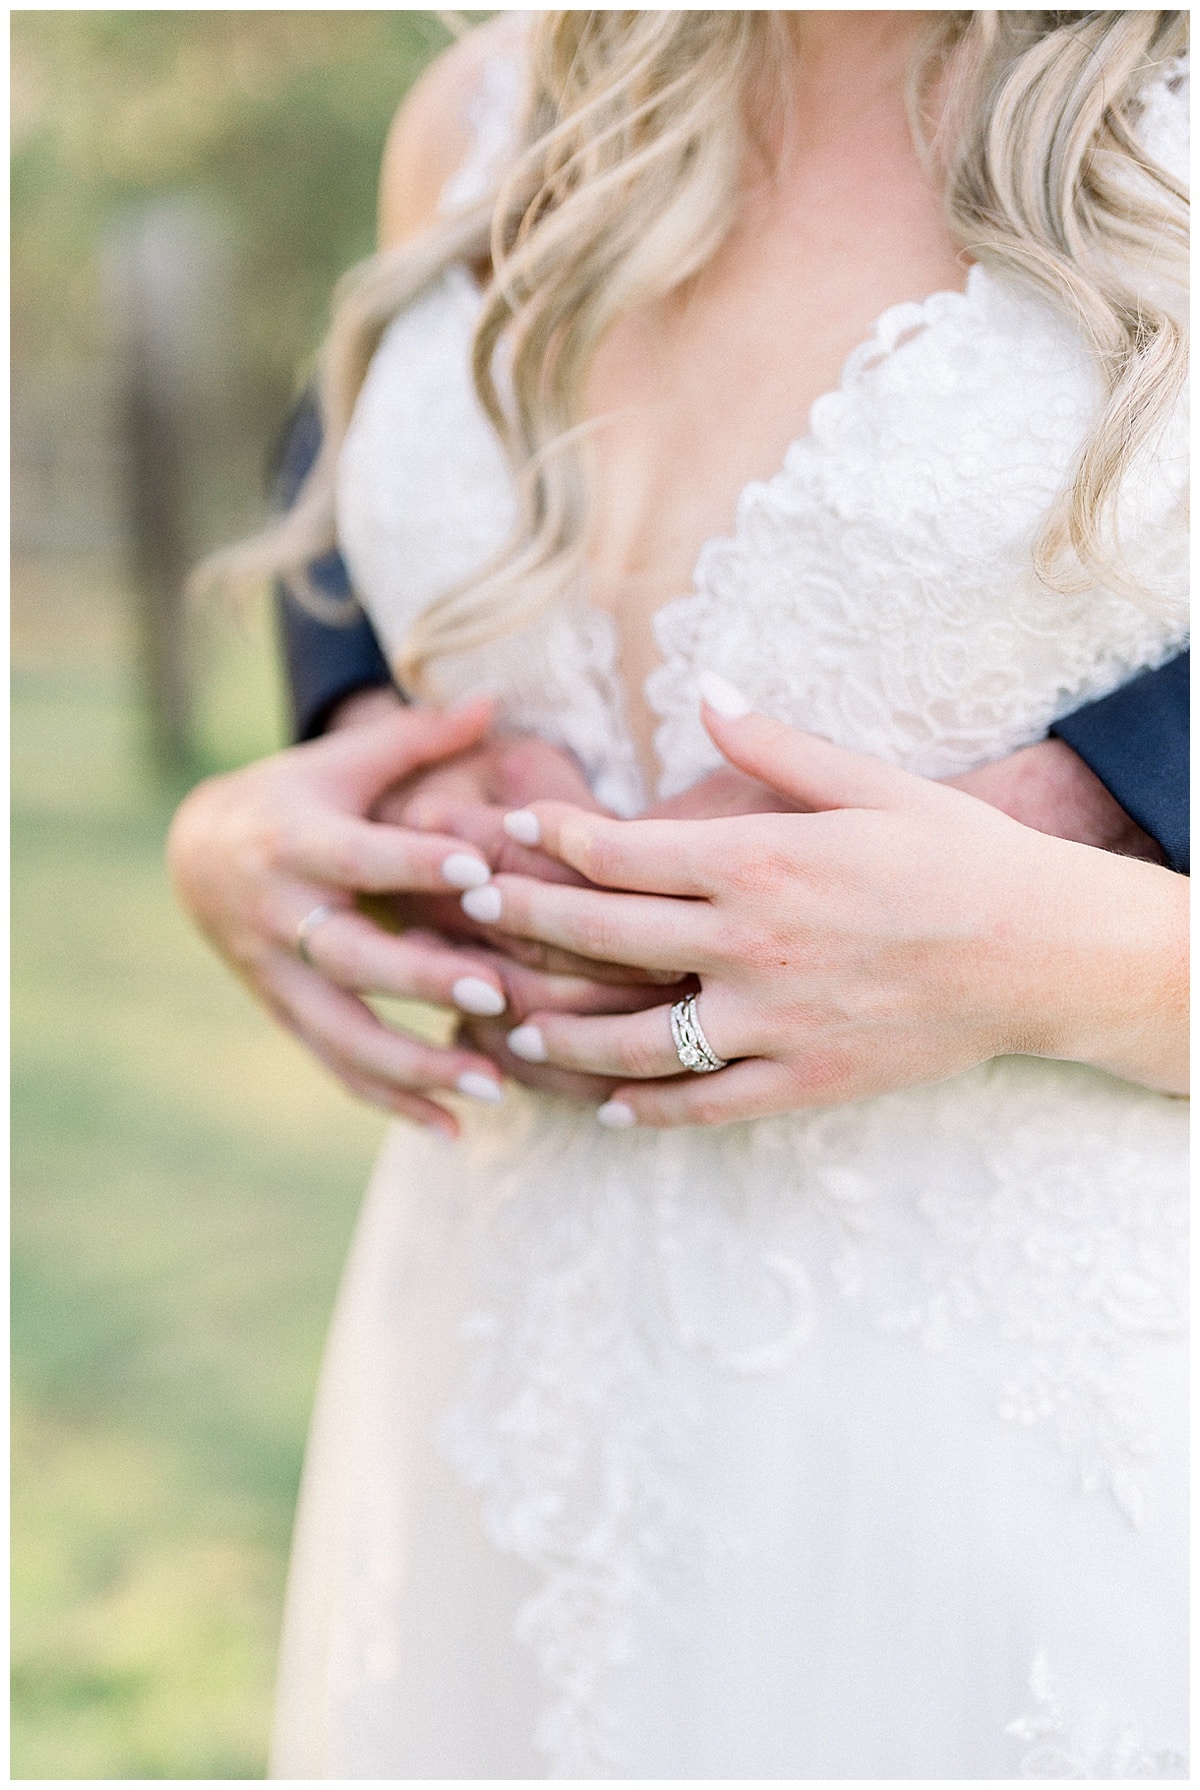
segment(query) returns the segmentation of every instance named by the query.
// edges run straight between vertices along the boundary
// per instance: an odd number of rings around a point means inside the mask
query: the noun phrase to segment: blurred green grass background
[[[334,277],[371,245],[378,154],[398,99],[447,32],[432,13],[70,12],[13,14],[13,444],[22,498],[13,532],[13,1775],[23,1778],[252,1778],[262,1775],[287,1543],[312,1391],[337,1275],[382,1121],[354,1104],[255,1008],[174,907],[162,862],[163,835],[182,788],[152,766],[139,668],[100,267],[106,232],[130,205],[171,193],[202,194],[230,217],[238,271],[230,328],[238,343],[238,432],[208,457],[194,507],[197,552],[255,518],[268,444],[320,334]],[[195,770],[233,766],[281,743],[281,700],[266,597],[197,622]]]
[[[312,1389],[338,1269],[381,1123],[346,1098],[252,1004],[192,932],[170,898],[161,851],[173,800],[145,764],[119,572],[89,559],[18,574],[14,592],[13,1350],[14,1488],[12,1772],[21,1777],[261,1777],[289,1525]],[[278,699],[264,616],[225,640],[207,679],[206,730],[232,763],[271,745]]]

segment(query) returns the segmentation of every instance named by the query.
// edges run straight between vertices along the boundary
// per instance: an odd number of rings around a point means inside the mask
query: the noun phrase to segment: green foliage
[[[238,227],[247,295],[239,325],[264,382],[285,386],[321,334],[334,279],[372,247],[379,157],[391,117],[413,78],[449,36],[430,12],[150,11],[23,11],[12,14],[13,124],[12,209],[16,355],[35,361],[96,348],[101,332],[95,252],[122,208],[139,199],[182,190],[204,193],[225,208]]]
[[[349,1229],[380,1127],[257,1011],[195,936],[171,900],[161,857],[172,798],[149,769],[133,679],[132,594],[110,562],[45,560],[17,565],[14,590],[13,1357],[14,1380],[13,1773],[24,1778],[256,1777],[262,1774],[288,1531],[317,1361]],[[267,439],[298,369],[321,335],[335,278],[372,246],[379,152],[399,99],[447,34],[431,12],[25,11],[12,14],[12,238],[14,367],[61,377],[67,417],[81,408],[73,370],[106,357],[99,254],[127,206],[187,191],[215,200],[237,226],[241,294],[231,328],[258,399],[254,430]],[[224,611],[196,623],[203,664],[199,752],[216,769],[278,745],[279,694],[265,607],[232,625]],[[221,442],[236,483],[257,489],[256,442]]]

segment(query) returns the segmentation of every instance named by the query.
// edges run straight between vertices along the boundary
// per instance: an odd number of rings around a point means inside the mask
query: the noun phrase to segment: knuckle
[[[713,1126],[722,1123],[725,1117],[722,1103],[715,1095],[706,1092],[693,1094],[688,1117],[689,1122],[701,1126]]]
[[[669,1099],[639,1099],[628,1101],[635,1109],[639,1126],[657,1129],[671,1129],[689,1127],[696,1123],[689,1109],[681,1102]],[[627,1099],[626,1095],[622,1093],[620,1098]]]
[[[724,868],[723,875],[726,885],[736,893],[755,896],[770,895],[785,886],[794,873],[794,867],[789,854],[768,843],[756,843],[752,848],[736,857]]]
[[[584,911],[575,921],[573,948],[586,957],[606,962],[615,954],[616,944],[612,921],[605,913],[591,909]]]
[[[650,1040],[635,1036],[621,1041],[617,1052],[618,1068],[620,1072],[638,1079],[650,1079],[661,1073],[664,1052],[661,1047],[656,1047]]]
[[[403,1072],[403,1079],[406,1086],[416,1089],[426,1089],[440,1085],[446,1085],[448,1079],[452,1081],[454,1077],[447,1078],[445,1066],[435,1055],[424,1047],[416,1046],[408,1053]]]
[[[852,1097],[853,1059],[849,1052],[831,1047],[809,1049],[805,1052],[798,1066],[799,1090],[806,1103],[814,1105],[831,1105],[838,1104]]]
[[[259,866],[268,871],[278,870],[288,865],[294,855],[293,828],[288,820],[279,816],[260,816],[247,831],[244,844],[245,854],[251,865]]]
[[[329,844],[328,861],[331,880],[338,885],[346,887],[356,887],[366,883],[369,874],[368,854],[356,837],[340,835]]]
[[[733,928],[727,946],[727,952],[737,962],[754,971],[769,973],[776,973],[788,967],[795,955],[795,945],[784,929],[765,925],[744,925]]]
[[[260,887],[251,887],[241,910],[241,919],[246,942],[261,946],[264,942],[275,941],[286,945],[289,951],[294,949],[295,929],[289,917],[285,918],[270,890]]]
[[[561,857],[585,878],[593,883],[604,883],[606,865],[611,865],[613,850],[596,832],[592,825],[575,818],[568,818],[560,824],[558,844]]]
[[[737,965],[754,964],[762,941],[763,929],[748,924],[733,916],[725,915],[715,942],[715,953],[721,961]]]
[[[367,939],[356,932],[325,923],[326,934],[323,966],[329,976],[356,988],[366,988],[372,982],[374,954]],[[320,963],[319,931],[313,942],[313,950]]]
[[[615,842],[581,828],[572,828],[570,857],[575,866],[590,882],[603,886],[613,886],[620,881],[619,853]]]

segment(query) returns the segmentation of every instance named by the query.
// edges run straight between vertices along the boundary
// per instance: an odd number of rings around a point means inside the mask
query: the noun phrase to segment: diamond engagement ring
[[[721,1058],[713,1051],[706,1038],[698,1018],[696,995],[690,995],[671,1006],[670,1021],[674,1045],[682,1068],[698,1074],[711,1073],[727,1066],[727,1060]]]
[[[315,970],[318,966],[314,963],[309,948],[312,935],[318,926],[339,910],[327,904],[318,904],[303,917],[296,929],[294,941],[295,950],[304,963]]]

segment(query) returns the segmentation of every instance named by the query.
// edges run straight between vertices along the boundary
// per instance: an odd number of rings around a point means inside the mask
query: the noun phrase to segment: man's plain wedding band
[[[706,1038],[697,1015],[697,995],[689,995],[672,1006],[670,1010],[670,1023],[675,1048],[682,1067],[696,1074],[712,1073],[727,1066],[727,1060],[721,1058],[713,1051]]]
[[[319,925],[334,914],[338,910],[327,904],[318,904],[303,917],[296,928],[294,943],[296,952],[303,962],[311,968],[317,969],[309,950],[312,934]]]

